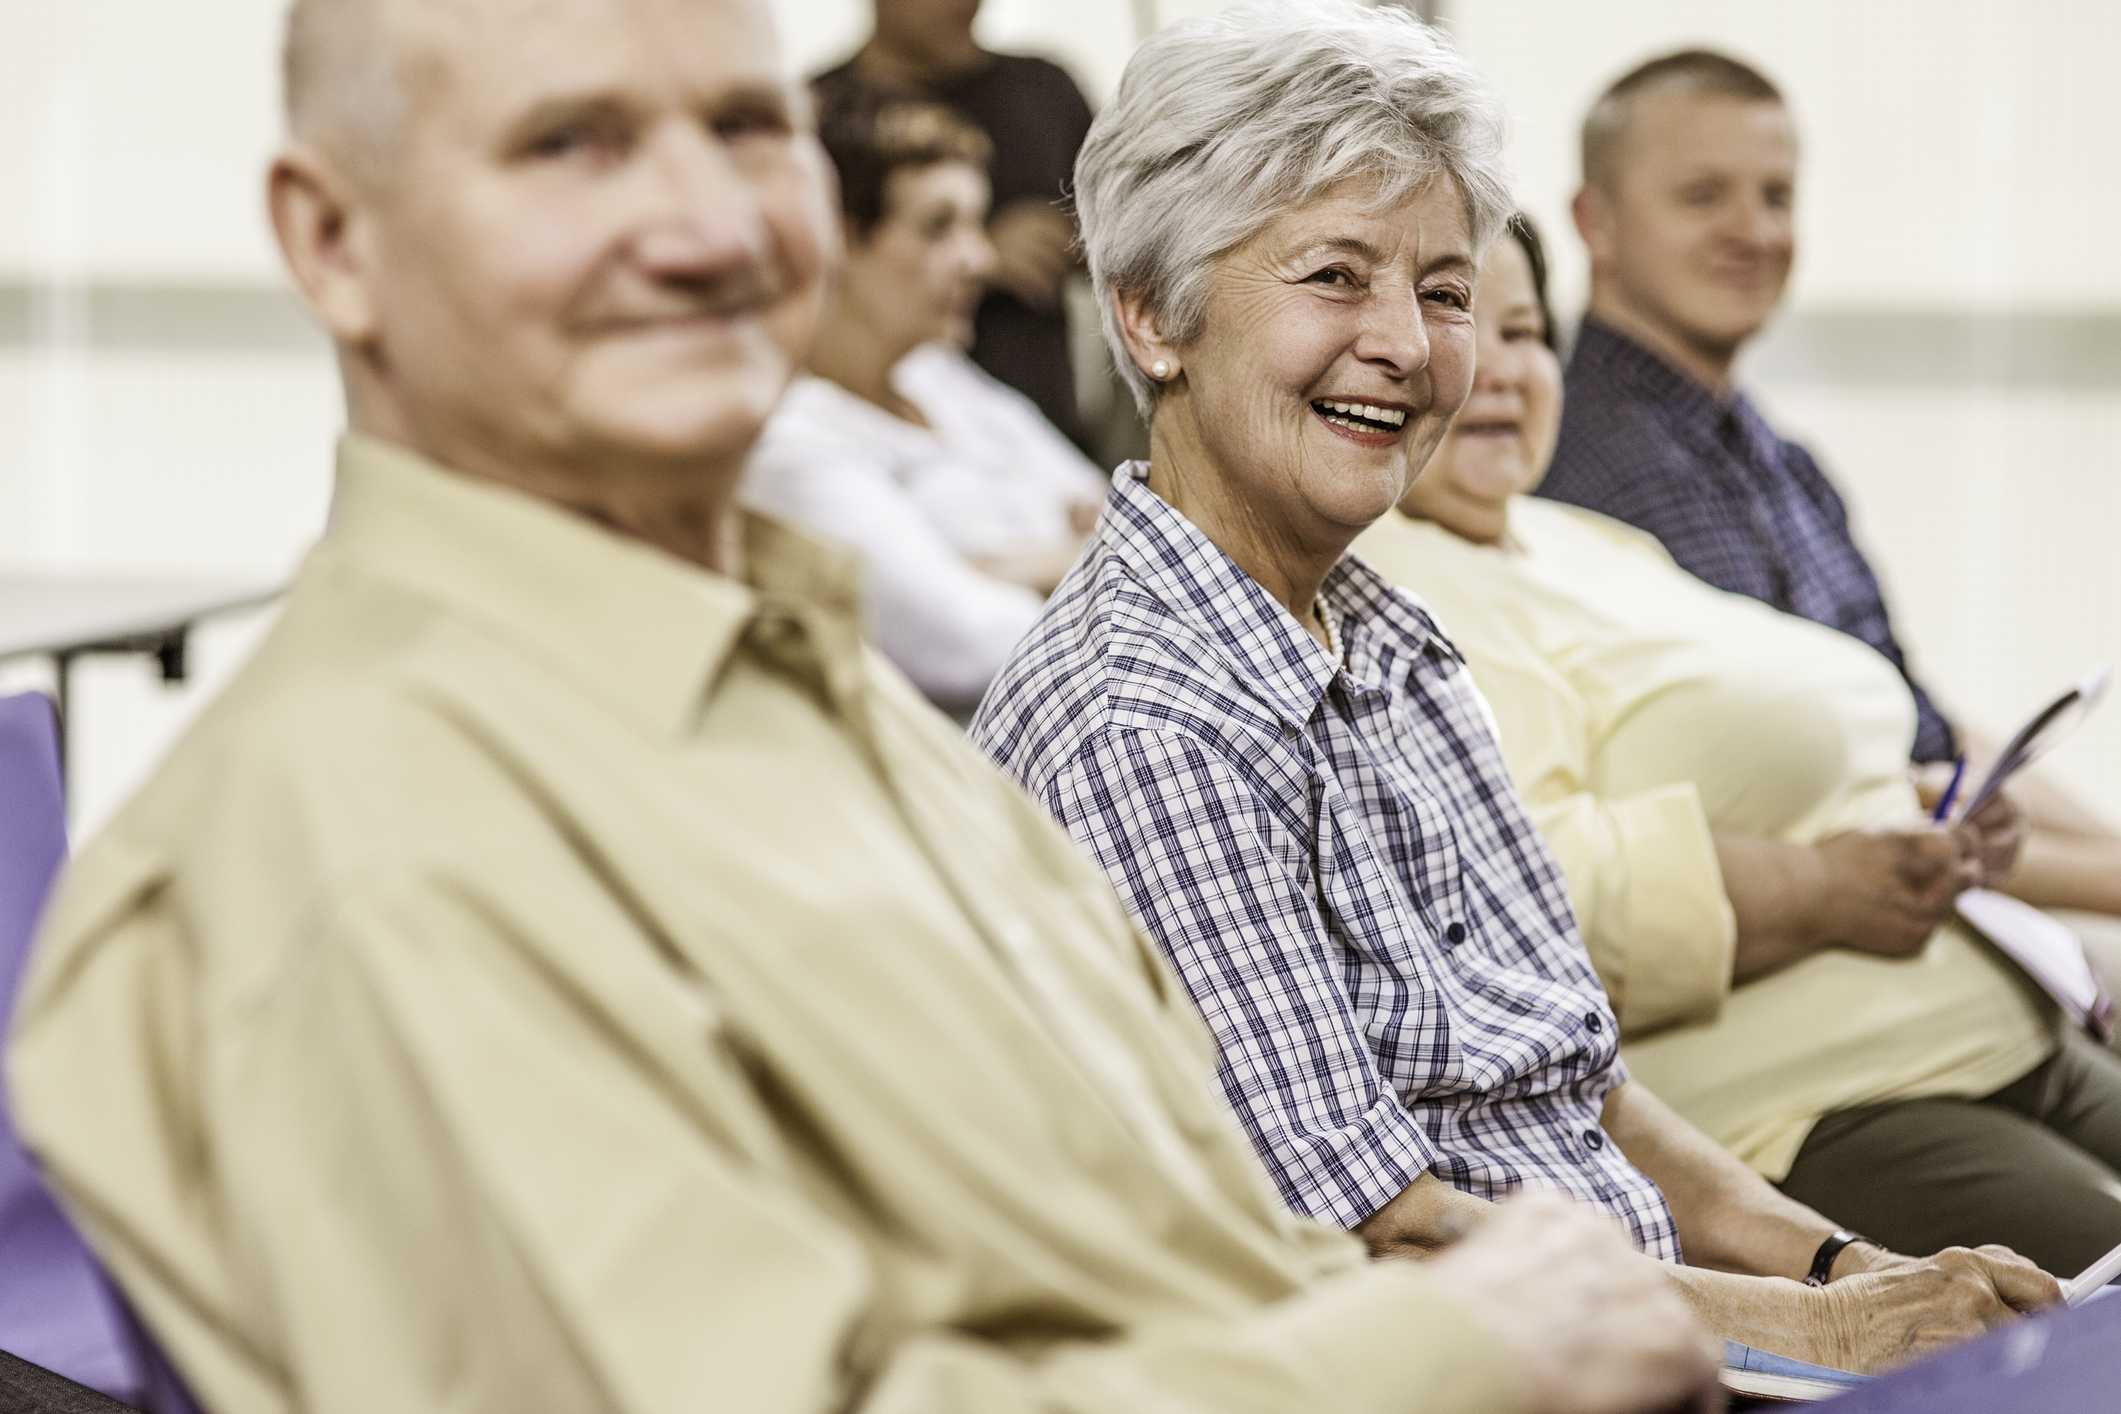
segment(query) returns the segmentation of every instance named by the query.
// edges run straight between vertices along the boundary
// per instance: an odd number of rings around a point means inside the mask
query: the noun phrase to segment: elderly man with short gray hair
[[[1366,1263],[1355,1241],[1286,1212],[1214,1089],[1199,1019],[1094,868],[861,641],[849,557],[733,508],[745,456],[817,328],[835,239],[821,157],[758,0],[301,0],[289,44],[294,136],[270,176],[272,217],[295,279],[339,347],[351,413],[332,518],[269,642],[75,868],[41,942],[8,1060],[22,1127],[76,1217],[205,1404],[219,1414],[591,1411],[1509,1411],[1585,1414],[1666,1407],[1704,1391],[1714,1358],[1680,1302],[1608,1229],[1552,1198],[1523,1201],[1432,1264]]]

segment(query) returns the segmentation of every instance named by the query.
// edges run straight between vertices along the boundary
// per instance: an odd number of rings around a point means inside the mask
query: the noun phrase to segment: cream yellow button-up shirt
[[[1391,514],[1357,541],[1355,551],[1431,605],[1491,704],[1512,778],[1563,868],[1591,956],[1619,1014],[1630,1073],[1765,1176],[1782,1179],[1822,1114],[1924,1095],[1987,1095],[2030,1071],[2056,1046],[2054,1010],[1984,941],[1956,922],[1939,929],[1919,956],[1902,961],[1833,948],[1734,989],[1735,919],[1724,894],[1714,830],[1810,844],[1852,828],[1911,825],[1922,819],[1906,769],[1916,707],[1899,671],[1861,640],[1694,580],[1646,534],[1577,507],[1521,496],[1509,506],[1509,547],[1475,545],[1432,523]]]
[[[214,1414],[659,1411],[1472,1411],[1515,1407],[1496,1348],[1409,1264],[1366,1265],[1352,1239],[1287,1214],[1215,1091],[1204,1029],[1102,879],[1051,824],[861,643],[850,562],[762,519],[746,523],[751,588],[707,574],[552,506],[357,439],[344,446],[333,522],[252,664],[70,872],[38,949],[8,1058],[17,1114],[70,1208]]]

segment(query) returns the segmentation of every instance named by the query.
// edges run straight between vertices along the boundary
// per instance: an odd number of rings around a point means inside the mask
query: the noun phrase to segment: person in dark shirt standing
[[[1612,516],[1654,534],[1680,565],[1702,580],[1854,635],[1888,658],[1910,683],[1919,713],[1913,760],[1944,763],[1970,745],[1910,672],[1873,570],[1853,538],[1843,500],[1805,448],[1778,435],[1732,380],[1733,361],[1778,304],[1793,262],[1798,141],[1778,88],[1751,66],[1712,51],[1688,50],[1650,61],[1614,82],[1588,112],[1582,134],[1583,181],[1573,211],[1592,266],[1590,302],[1566,370],[1564,412],[1551,470],[1536,494]],[[2012,788],[2034,827],[2008,893],[2068,915],[2114,987],[2121,988],[2121,835],[2050,782],[2028,772]]]
[[[980,0],[875,0],[875,32],[852,59],[813,81],[821,95],[852,84],[869,84],[943,102],[983,129],[994,143],[989,174],[994,197],[988,232],[998,256],[989,291],[978,309],[972,358],[991,375],[1029,396],[1049,420],[1081,445],[1086,437],[1078,415],[1063,300],[1064,281],[1078,265],[1073,221],[1061,204],[1092,115],[1087,100],[1062,68],[1042,59],[984,51],[971,35]]]

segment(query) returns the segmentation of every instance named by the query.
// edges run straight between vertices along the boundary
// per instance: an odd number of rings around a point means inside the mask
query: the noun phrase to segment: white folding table
[[[253,581],[129,578],[103,576],[0,574],[0,662],[26,657],[44,657],[52,662],[63,761],[71,691],[71,670],[76,659],[86,655],[135,654],[156,658],[165,682],[182,682],[186,675],[189,631],[204,618],[262,605],[280,593],[278,585]]]

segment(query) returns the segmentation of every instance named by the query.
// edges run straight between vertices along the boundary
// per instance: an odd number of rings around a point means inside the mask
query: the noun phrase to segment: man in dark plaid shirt
[[[1778,436],[1731,381],[1732,360],[1779,300],[1792,260],[1796,139],[1778,91],[1758,72],[1724,56],[1692,50],[1647,63],[1614,84],[1586,117],[1583,142],[1584,184],[1575,213],[1593,262],[1590,305],[1568,367],[1563,421],[1552,466],[1538,494],[1613,516],[1656,535],[1680,565],[1707,582],[1841,630],[1873,646],[1907,676],[1918,710],[1916,761],[1949,760],[1956,750],[1953,729],[1910,675],[1872,569],[1853,540],[1842,500],[1805,449]]]

